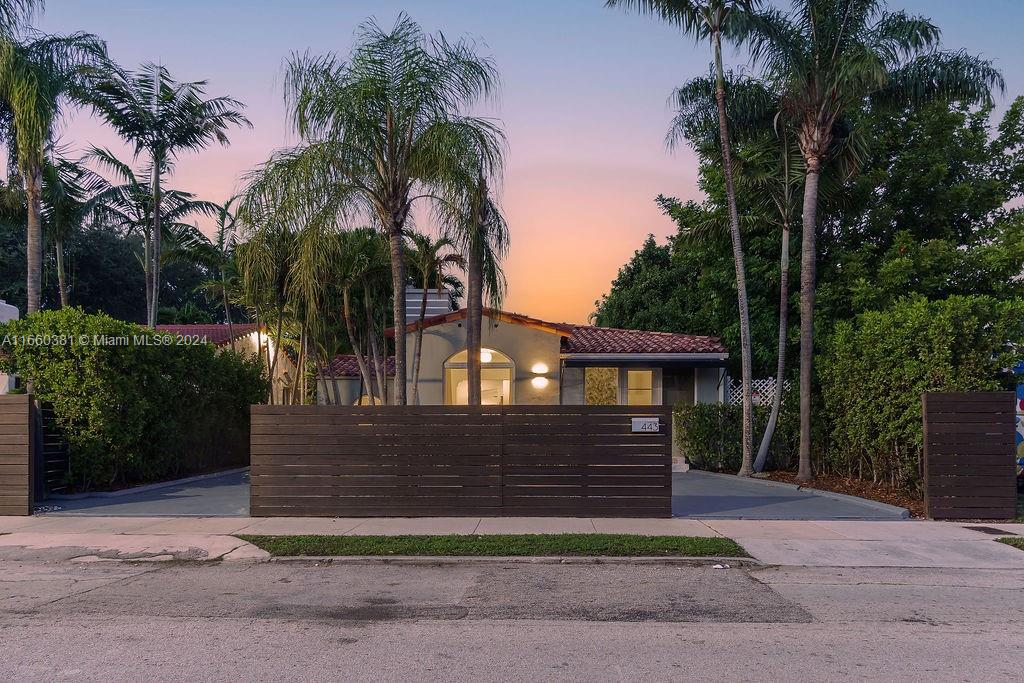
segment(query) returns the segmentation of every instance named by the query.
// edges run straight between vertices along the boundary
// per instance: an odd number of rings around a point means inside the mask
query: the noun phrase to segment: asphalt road
[[[646,680],[683,679],[834,680],[844,678],[887,680],[1018,680],[1024,661],[1019,639],[1024,619],[1024,576],[1011,570],[757,569],[611,565],[362,565],[114,563],[78,564],[28,560],[0,562],[0,680],[106,679],[115,680]]]

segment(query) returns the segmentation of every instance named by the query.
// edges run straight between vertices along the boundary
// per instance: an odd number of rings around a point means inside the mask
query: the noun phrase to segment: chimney
[[[425,318],[444,314],[452,311],[449,293],[447,289],[432,289],[427,289],[427,303],[425,313]],[[406,324],[418,321],[420,311],[423,301],[423,289],[407,286],[406,291]]]

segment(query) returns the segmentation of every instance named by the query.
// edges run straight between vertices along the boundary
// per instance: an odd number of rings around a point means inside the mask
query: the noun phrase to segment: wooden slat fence
[[[34,427],[33,404],[31,396],[24,395],[0,395],[0,515],[31,515],[33,473],[31,453],[34,446]]]
[[[667,517],[671,515],[671,471],[670,414],[665,407],[523,406],[362,406],[253,406],[251,433],[251,515],[256,516],[598,516]],[[631,417],[659,417],[661,433],[632,434]]]
[[[978,392],[974,393],[927,393],[923,395],[924,445],[924,476],[926,516],[935,519],[1011,519],[1016,516],[1015,447],[1015,401],[1013,392]]]

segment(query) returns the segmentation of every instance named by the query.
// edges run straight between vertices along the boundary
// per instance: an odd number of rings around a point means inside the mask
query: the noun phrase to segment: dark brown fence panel
[[[488,407],[422,406],[346,407],[340,406],[253,406],[251,434],[251,513],[255,516],[416,516],[457,515],[671,516],[670,416],[663,407],[634,409],[617,407],[526,406]],[[660,417],[661,433],[633,434],[631,430],[631,417]]]
[[[427,516],[500,514],[500,415],[496,409],[481,408],[443,411],[432,407],[253,406],[251,432],[251,515],[256,516]]]
[[[32,401],[29,395],[0,395],[0,515],[31,515],[33,473],[31,455],[34,444],[34,426],[32,416]]]
[[[1015,445],[1015,400],[1013,392],[978,392],[974,393],[927,393],[923,395],[924,443],[924,476],[926,516],[935,519],[1011,519],[1016,516]]]
[[[671,517],[671,415],[664,407],[508,406],[503,417],[505,442],[503,449],[503,512],[507,515],[542,516],[648,517]],[[631,433],[632,417],[659,417],[661,425],[660,433]]]

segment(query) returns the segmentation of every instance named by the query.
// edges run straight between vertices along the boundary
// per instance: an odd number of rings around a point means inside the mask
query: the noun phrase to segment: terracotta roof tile
[[[174,335],[203,337],[209,343],[219,346],[229,344],[231,340],[228,324],[186,324],[182,325],[156,325],[156,331]],[[236,340],[249,334],[256,330],[257,326],[251,323],[241,323],[230,326]]]
[[[345,355],[338,355],[333,358],[331,363],[329,372],[338,377],[354,377],[358,378],[360,375],[356,356],[351,354]],[[386,359],[385,366],[385,371],[388,376],[394,376],[395,372],[395,356],[390,356]],[[372,375],[374,372],[371,358],[367,358],[367,366]]]
[[[719,338],[678,333],[632,330],[586,326],[573,326],[571,334],[562,341],[562,351],[568,353],[727,353]]]

